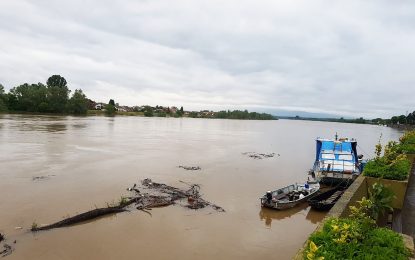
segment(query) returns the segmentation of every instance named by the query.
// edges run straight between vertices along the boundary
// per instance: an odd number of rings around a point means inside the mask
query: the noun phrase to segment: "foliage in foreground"
[[[384,150],[384,154],[385,155],[381,156],[382,147],[379,143],[376,147],[376,158],[370,161],[365,165],[363,173],[366,176],[378,178],[390,179],[395,180],[407,180],[409,172],[411,167],[411,163],[408,159],[405,153],[403,153],[402,143],[391,141],[385,146]],[[406,145],[409,147],[410,144]]]
[[[313,234],[310,236],[307,248],[304,252],[303,258],[308,260],[315,259],[404,259],[408,259],[410,252],[406,248],[401,236],[390,229],[377,227],[374,220],[368,214],[374,202],[365,198],[363,198],[358,207],[350,207],[352,214],[347,218],[330,218],[325,222],[322,230]]]

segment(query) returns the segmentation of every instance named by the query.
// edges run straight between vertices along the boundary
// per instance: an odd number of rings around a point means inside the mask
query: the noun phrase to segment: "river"
[[[286,211],[273,211],[260,208],[259,198],[265,191],[307,179],[307,172],[314,162],[316,137],[333,138],[336,132],[342,137],[352,137],[358,140],[358,152],[370,158],[381,134],[383,143],[389,140],[397,140],[401,133],[393,129],[380,126],[322,122],[284,120],[272,121],[257,121],[175,118],[113,117],[85,117],[0,114],[0,232],[5,233],[9,242],[17,240],[13,254],[7,259],[233,259],[290,259],[325,215],[312,210],[306,205]],[[54,222],[68,216],[118,201],[122,195],[128,195],[127,188],[145,178],[171,185],[186,188],[181,181],[200,184],[204,198],[224,208],[226,212],[220,213],[207,208],[196,211],[184,208],[178,205],[151,210],[152,216],[140,211],[122,213],[71,227],[35,233],[28,231],[33,223],[45,224]],[[274,158],[251,159],[244,152],[275,153]],[[180,165],[201,166],[201,171],[189,171],[176,167]]]

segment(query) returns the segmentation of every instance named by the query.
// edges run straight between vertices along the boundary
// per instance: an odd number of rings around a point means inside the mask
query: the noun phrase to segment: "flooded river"
[[[397,140],[401,133],[390,128],[367,125],[284,120],[272,121],[258,121],[125,117],[82,117],[11,115],[0,115],[0,232],[5,233],[9,242],[16,240],[15,251],[6,259],[290,259],[322,219],[325,214],[313,211],[306,205],[286,211],[273,211],[260,208],[259,198],[265,191],[307,179],[307,171],[313,165],[316,137],[332,138],[337,131],[340,136],[355,137],[358,141],[358,151],[367,157],[373,155],[375,145],[382,133],[382,141]],[[204,198],[224,208],[226,212],[220,213],[207,208],[196,211],[184,208],[177,205],[152,210],[152,216],[140,211],[133,211],[119,214],[71,227],[35,233],[28,232],[32,223],[47,224],[78,213],[115,202],[129,193],[125,189],[145,178],[171,185],[186,188],[181,181],[200,184]],[[246,156],[244,152],[275,153],[274,158],[253,159]],[[180,165],[201,166],[201,171],[189,171],[176,167]]]

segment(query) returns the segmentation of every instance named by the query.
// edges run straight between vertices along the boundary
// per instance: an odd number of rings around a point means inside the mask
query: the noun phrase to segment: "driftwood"
[[[277,154],[273,153],[271,153],[267,154],[263,153],[247,152],[241,154],[246,155],[251,158],[256,159],[272,158],[273,157]],[[280,156],[280,154],[277,155]]]
[[[72,217],[67,218],[63,220],[49,225],[38,227],[35,225],[32,226],[31,231],[35,231],[48,230],[50,229],[64,227],[76,224],[85,221],[93,219],[110,214],[118,213],[120,212],[127,211],[123,208],[119,207],[109,207],[105,208],[99,208],[82,213]]]
[[[128,199],[122,198],[118,206],[109,206],[105,208],[98,208],[70,217],[49,225],[39,227],[34,224],[30,230],[33,231],[49,230],[49,229],[65,227],[80,223],[88,220],[92,220],[102,216],[127,211],[128,206],[135,203],[136,205],[136,209],[143,211],[151,215],[147,210],[151,210],[153,208],[163,207],[175,204],[175,201],[182,200],[187,198],[188,202],[187,208],[194,209],[204,208],[208,206],[212,207],[215,211],[224,212],[224,209],[216,205],[202,199],[199,192],[200,186],[196,184],[190,185],[189,190],[182,190],[175,187],[160,183],[152,182],[151,179],[146,179],[142,181],[142,189],[152,190],[153,194],[147,193],[142,193],[135,185],[127,190],[136,194]]]
[[[201,167],[199,166],[184,166],[180,165],[179,167],[178,165],[178,168],[182,168],[186,170],[190,170],[194,171],[197,170],[201,170]]]

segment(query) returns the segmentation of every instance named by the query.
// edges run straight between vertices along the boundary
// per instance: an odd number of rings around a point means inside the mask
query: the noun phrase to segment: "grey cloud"
[[[25,82],[43,82],[52,74],[60,74],[66,77],[72,88],[81,88],[93,99],[105,101],[112,97],[123,104],[183,105],[188,109],[210,108],[217,109],[237,108],[241,109],[260,108],[264,110],[283,109],[341,114],[347,116],[386,117],[415,109],[412,94],[415,77],[412,69],[415,58],[414,45],[415,3],[409,1],[397,3],[386,1],[349,1],[345,2],[313,1],[137,1],[37,1],[3,0],[0,4],[0,83],[10,88]]]

